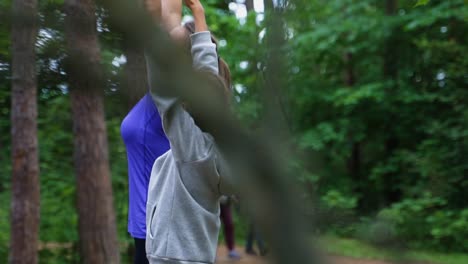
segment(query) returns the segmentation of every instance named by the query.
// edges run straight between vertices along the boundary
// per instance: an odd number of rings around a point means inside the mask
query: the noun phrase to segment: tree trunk
[[[393,85],[387,91],[388,98],[392,98],[394,91],[391,91],[398,87],[398,44],[399,46],[398,39],[399,32],[394,27],[391,34],[385,43],[384,52],[385,52],[384,57],[383,74],[385,79],[393,81]],[[384,177],[383,205],[387,206],[399,200],[401,196],[401,190],[397,188],[397,183],[398,181],[397,176],[392,173],[387,173]],[[389,127],[385,130],[388,134],[385,143],[385,151],[387,157],[391,157],[398,146],[399,141],[394,131],[393,127],[397,119],[394,115],[388,115],[386,122]],[[398,5],[398,0],[386,0],[385,5],[385,14],[388,16],[393,16],[397,13]]]
[[[74,158],[77,183],[77,203],[79,218],[80,249],[83,263],[90,264],[119,263],[120,259],[113,201],[108,154],[107,135],[104,114],[102,90],[104,86],[102,79],[102,71],[100,67],[100,49],[98,43],[96,27],[95,4],[92,0],[65,0],[65,6],[67,15],[65,20],[68,52],[69,81],[73,121],[74,141]]]
[[[148,90],[147,76],[145,59],[144,54],[144,50],[142,46],[131,43],[131,39],[125,38],[124,43],[123,50],[127,61],[125,65],[124,71],[124,78],[123,82],[124,86],[124,94],[128,96],[128,100],[129,108],[133,107],[145,94]]]
[[[348,172],[354,184],[354,192],[358,194],[365,194],[365,190],[362,188],[361,169],[361,143],[356,140],[352,132],[347,135],[351,144],[351,154],[347,161],[347,166]],[[346,52],[344,56],[345,66],[344,81],[345,85],[351,89],[355,86],[356,80],[356,76],[354,67],[353,62],[353,54],[350,52]],[[359,202],[359,207],[364,208],[368,207],[365,200],[361,199]]]
[[[11,233],[9,263],[19,264],[24,263],[38,263],[38,254],[37,256],[40,212],[40,195],[37,126],[37,89],[35,47],[37,32],[37,0],[14,0],[13,5],[12,44],[12,97],[11,101],[12,107],[11,112],[12,130],[12,193],[11,216]]]
[[[246,6],[246,10],[249,12],[254,10],[254,1],[252,0],[246,0],[245,4]]]

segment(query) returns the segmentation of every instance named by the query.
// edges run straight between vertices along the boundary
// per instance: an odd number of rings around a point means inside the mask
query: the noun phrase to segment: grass
[[[468,254],[446,253],[448,254],[424,251],[406,250],[403,251],[399,250],[392,250],[379,247],[360,241],[353,239],[345,238],[341,238],[334,236],[326,236],[319,239],[318,243],[320,247],[330,254],[349,257],[367,259],[392,261],[396,262],[405,260],[406,261],[421,263],[446,264],[468,264]]]
[[[0,251],[0,263],[7,263],[8,257],[8,247],[10,235],[10,193],[12,192],[6,191],[2,191],[0,194]]]

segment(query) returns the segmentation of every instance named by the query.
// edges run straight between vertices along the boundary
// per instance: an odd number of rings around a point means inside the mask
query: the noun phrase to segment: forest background
[[[286,84],[277,99],[290,136],[287,143],[294,155],[283,159],[294,176],[291,180],[303,186],[304,214],[313,215],[316,220],[309,226],[316,233],[355,238],[373,243],[444,252],[468,252],[468,71],[468,5],[464,0],[439,1],[391,0],[336,0],[324,1],[296,0],[282,3],[285,8],[285,42],[281,49],[286,62],[283,78]],[[46,249],[40,251],[41,261],[45,263],[65,263],[78,258],[78,220],[73,159],[73,132],[66,59],[63,0],[45,0],[39,2],[39,29],[36,43],[37,61],[38,134],[40,169],[40,241],[71,245],[57,251]],[[219,52],[232,68],[235,110],[238,117],[252,133],[256,133],[264,117],[262,87],[267,87],[262,74],[267,56],[265,21],[266,15],[261,1],[205,0],[208,24],[219,40]],[[120,123],[134,103],[145,93],[145,84],[132,87],[146,78],[141,68],[141,54],[132,53],[119,31],[114,29],[108,20],[108,13],[97,0],[97,29],[105,78],[104,101],[113,194],[118,234],[122,255],[126,255],[132,240],[127,233],[128,190],[126,153],[120,134]],[[11,36],[12,22],[10,13],[12,0],[0,0],[0,263],[6,263],[10,233],[11,169]],[[244,239],[248,222],[240,214],[236,219],[238,239]]]

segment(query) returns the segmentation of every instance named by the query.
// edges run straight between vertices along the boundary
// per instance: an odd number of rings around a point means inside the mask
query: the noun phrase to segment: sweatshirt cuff
[[[193,34],[190,35],[191,43],[193,45],[199,44],[212,43],[211,39],[211,35],[210,31],[200,31],[202,32],[197,32]]]

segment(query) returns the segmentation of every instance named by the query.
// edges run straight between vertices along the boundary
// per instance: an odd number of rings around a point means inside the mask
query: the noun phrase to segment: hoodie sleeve
[[[190,36],[191,40],[191,52],[192,54],[193,66],[196,70],[208,72],[217,75],[219,71],[218,59],[218,55],[216,50],[216,46],[211,40],[211,34],[207,31],[194,33]]]
[[[200,130],[188,112],[186,112],[178,98],[166,96],[157,91],[164,87],[158,87],[157,79],[159,72],[156,65],[152,61],[147,59],[149,79],[153,99],[157,107],[161,117],[164,131],[169,140],[171,149],[176,161],[189,162],[202,159],[208,155],[213,143],[213,139],[207,134]],[[218,65],[216,47],[211,41],[211,36],[209,31],[201,32],[191,35],[193,66],[195,69],[218,74]]]

